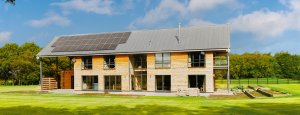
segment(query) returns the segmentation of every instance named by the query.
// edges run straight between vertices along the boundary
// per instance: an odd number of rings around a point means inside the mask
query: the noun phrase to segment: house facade
[[[197,89],[201,92],[214,92],[215,86],[214,79],[214,72],[218,69],[228,69],[228,55],[230,48],[230,33],[228,25],[212,25],[205,26],[178,28],[150,30],[141,30],[129,32],[116,32],[93,34],[73,35],[61,36],[57,37],[37,55],[40,57],[67,56],[74,62],[74,91],[134,91],[157,92],[175,92],[179,90]]]

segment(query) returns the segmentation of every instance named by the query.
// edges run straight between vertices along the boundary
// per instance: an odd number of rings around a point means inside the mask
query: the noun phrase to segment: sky
[[[44,47],[56,36],[72,34],[81,34],[105,32],[112,32],[127,31],[143,29],[176,28],[180,22],[183,27],[217,24],[229,24],[231,29],[231,53],[257,52],[268,53],[274,53],[282,51],[294,54],[300,54],[300,0],[16,0],[16,5],[7,4],[2,0],[0,3],[0,47],[7,43],[16,43],[20,45],[26,42],[36,42],[39,46]]]

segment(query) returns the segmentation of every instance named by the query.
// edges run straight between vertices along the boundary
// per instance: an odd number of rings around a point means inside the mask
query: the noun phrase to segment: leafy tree
[[[276,60],[280,67],[280,71],[282,76],[285,78],[296,78],[300,76],[300,71],[299,67],[300,63],[299,56],[295,55],[292,55],[287,52],[278,52],[280,53],[276,53],[274,57],[275,57]]]
[[[7,44],[3,46],[0,50],[0,76],[1,74],[0,78],[6,82],[14,76],[17,70],[12,64],[13,60],[14,62],[18,54],[18,45],[13,43],[14,44]]]
[[[19,46],[18,45],[14,43],[10,44],[6,44],[1,48],[0,49],[0,80],[3,80],[5,84],[6,82],[11,81],[15,84],[38,84],[39,82],[39,62],[36,58],[37,53],[42,49],[34,43],[32,42],[28,42],[30,43],[24,43],[23,45]],[[67,70],[72,69],[73,65],[70,60],[66,57],[60,57],[58,58],[43,58],[43,75],[49,77],[59,77],[57,76],[56,75],[56,70],[60,71],[63,70]],[[57,67],[56,63],[56,59],[58,59],[58,67],[60,68],[55,68]]]
[[[16,1],[17,0],[3,0],[7,3],[9,3],[15,5]]]
[[[255,53],[245,53],[240,55],[238,54],[234,54],[230,55],[230,67],[231,77],[236,79],[239,78],[258,78],[275,77],[279,76],[279,72],[278,70],[279,66],[274,58],[270,53],[268,54],[262,54],[257,52]]]

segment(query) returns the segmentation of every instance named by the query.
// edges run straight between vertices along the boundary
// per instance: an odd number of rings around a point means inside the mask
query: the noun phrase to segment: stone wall
[[[171,54],[171,68],[167,69],[155,69],[155,54],[151,53],[147,54],[147,91],[156,91],[155,79],[155,75],[171,75],[171,91],[177,91],[179,88],[184,89],[188,89],[188,75],[205,75],[206,85],[206,92],[213,92],[214,88],[213,83],[213,52],[206,52],[205,58],[206,62],[206,66],[202,68],[188,68],[188,52],[175,52]],[[75,90],[80,90],[82,89],[81,85],[82,81],[82,75],[98,75],[98,84],[99,82],[98,88],[100,91],[104,91],[104,75],[122,75],[122,91],[129,91],[131,86],[130,87],[131,82],[129,73],[132,73],[132,69],[130,69],[129,59],[129,55],[117,55],[115,60],[116,64],[116,69],[107,70],[103,69],[103,63],[104,61],[103,56],[93,56],[92,60],[93,62],[93,70],[81,70],[81,57],[76,57],[76,61],[74,65]]]

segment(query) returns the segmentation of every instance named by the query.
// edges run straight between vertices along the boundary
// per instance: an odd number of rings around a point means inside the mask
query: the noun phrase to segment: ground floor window
[[[98,76],[82,76],[82,90],[98,90]]]
[[[107,75],[105,76],[104,77],[104,84],[105,90],[121,90],[121,76],[119,75]]]
[[[132,90],[147,90],[147,72],[145,71],[137,71],[139,72],[135,72],[131,79],[132,83]]]
[[[202,91],[206,91],[204,90],[205,88],[205,75],[189,75],[188,78],[189,88],[199,88],[201,92]]]
[[[171,89],[171,75],[157,75],[155,76],[156,82],[156,90],[159,91],[170,91]]]

